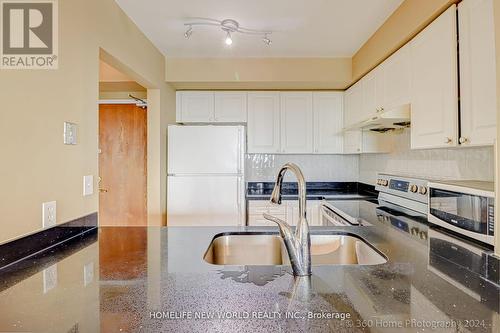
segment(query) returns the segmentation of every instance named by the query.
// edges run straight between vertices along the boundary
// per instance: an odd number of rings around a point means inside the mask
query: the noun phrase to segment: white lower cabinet
[[[307,219],[310,226],[319,226],[320,224],[319,213],[320,201],[314,200],[310,200],[312,201],[307,201],[306,208]],[[292,225],[297,225],[299,218],[298,201],[291,201],[287,203],[287,222]]]
[[[299,219],[298,208],[298,202],[295,200],[283,200],[281,205],[274,205],[269,202],[269,200],[250,200],[248,203],[248,226],[275,226],[275,223],[268,221],[263,217],[263,213],[269,214],[285,221],[292,225],[296,225]],[[307,215],[309,226],[315,226],[320,225],[320,218],[319,213],[320,201],[312,200],[307,202]]]
[[[285,204],[279,205],[274,205],[269,202],[269,200],[249,200],[247,210],[248,208],[248,218],[247,225],[252,226],[275,226],[275,224],[265,219],[262,214],[266,213],[283,220],[286,220],[287,208]]]

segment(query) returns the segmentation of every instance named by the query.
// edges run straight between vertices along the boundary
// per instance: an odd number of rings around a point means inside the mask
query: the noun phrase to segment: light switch
[[[55,288],[57,285],[57,264],[55,264],[43,270],[43,292],[44,294]]]
[[[94,264],[95,263],[91,262],[84,265],[84,270],[83,274],[84,284],[85,287],[91,283],[93,283],[92,282],[94,278]]]
[[[42,204],[42,222],[43,228],[46,228],[51,227],[56,225],[57,217],[56,205],[56,201],[50,201],[52,202],[47,202]]]
[[[64,122],[64,144],[69,145],[76,145],[77,143],[77,125],[74,123],[68,122]]]
[[[93,177],[92,175],[88,175],[83,177],[83,196],[87,196],[92,195],[94,191],[93,181]]]

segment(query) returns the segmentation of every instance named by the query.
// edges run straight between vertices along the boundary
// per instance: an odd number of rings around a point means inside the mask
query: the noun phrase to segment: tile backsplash
[[[494,181],[494,152],[493,147],[465,148],[421,150],[410,150],[410,131],[406,129],[403,133],[398,135],[397,142],[395,149],[391,154],[364,154],[360,155],[359,166],[359,181],[365,183],[374,184],[376,180],[376,176],[378,172],[394,173],[427,178],[450,179],[469,179]]]
[[[302,170],[307,181],[358,181],[359,159],[358,155],[290,155],[268,154],[247,154],[245,163],[246,181],[274,181],[280,167],[287,162],[292,162],[298,165]],[[285,181],[295,181],[294,175],[285,175]]]
[[[287,162],[293,162],[300,166],[307,181],[357,181],[374,185],[379,172],[391,173],[425,178],[442,179],[470,179],[494,181],[494,152],[493,147],[461,148],[418,150],[410,150],[410,130],[405,130],[402,134],[398,134],[396,146],[392,153],[384,154],[336,155],[296,155],[262,154],[247,154],[245,163],[246,181],[274,181],[279,168]],[[292,175],[287,175],[284,181],[296,181]]]

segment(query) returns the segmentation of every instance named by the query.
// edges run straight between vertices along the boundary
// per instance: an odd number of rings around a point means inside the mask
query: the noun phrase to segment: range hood
[[[410,112],[411,107],[410,104],[405,104],[386,110],[379,111],[367,119],[344,128],[344,131],[357,130],[368,130],[378,132],[385,132],[403,128],[409,127],[410,123]]]

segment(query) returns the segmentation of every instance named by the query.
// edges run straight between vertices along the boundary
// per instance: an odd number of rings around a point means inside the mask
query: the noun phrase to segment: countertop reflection
[[[368,331],[413,332],[420,331],[453,332],[457,331],[496,332],[500,326],[498,286],[479,276],[472,274],[456,279],[445,276],[456,271],[448,269],[451,256],[439,261],[429,251],[429,241],[416,240],[390,225],[382,223],[369,227],[347,227],[313,228],[313,232],[354,232],[373,244],[389,258],[388,264],[372,266],[314,266],[312,278],[294,279],[289,266],[217,266],[206,263],[202,258],[212,238],[220,232],[252,230],[278,231],[274,228],[229,228],[205,227],[195,228],[167,227],[99,228],[98,232],[78,238],[0,271],[0,332],[254,332],[295,332]],[[427,226],[423,224],[421,229],[427,231]]]

